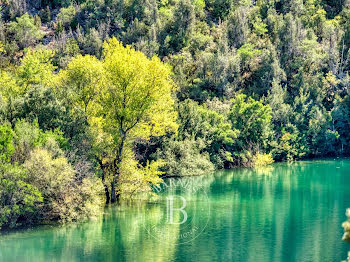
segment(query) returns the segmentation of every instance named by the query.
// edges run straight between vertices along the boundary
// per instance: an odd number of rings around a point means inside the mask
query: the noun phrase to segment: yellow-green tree
[[[17,84],[15,79],[11,73],[1,70],[0,73],[0,93],[6,102],[7,101],[12,97],[17,97],[15,96],[23,94],[24,91],[22,87]]]
[[[88,115],[88,108],[96,99],[102,88],[104,84],[104,70],[102,62],[95,57],[88,55],[85,56],[79,55],[69,63],[66,69],[61,71],[60,74],[63,88],[64,86],[67,91],[67,86],[70,92],[71,100],[84,110],[85,114]]]
[[[42,48],[42,49],[33,50],[29,49],[25,56],[21,61],[21,65],[17,69],[16,73],[20,83],[24,91],[27,91],[30,87],[34,85],[50,86],[54,79],[54,75],[53,72],[57,67],[53,65],[52,60],[54,53],[52,50]]]
[[[115,202],[119,194],[116,189],[118,182],[123,155],[125,148],[129,145],[137,138],[146,138],[163,135],[168,131],[176,129],[176,114],[173,110],[174,101],[172,97],[172,92],[175,86],[171,79],[171,68],[167,65],[163,63],[156,57],[149,59],[142,53],[134,50],[129,46],[125,47],[114,38],[104,44],[104,58],[103,62],[106,73],[106,84],[103,91],[100,95],[99,103],[101,108],[100,113],[101,127],[109,138],[109,150],[108,157],[112,176],[111,183],[111,201]]]

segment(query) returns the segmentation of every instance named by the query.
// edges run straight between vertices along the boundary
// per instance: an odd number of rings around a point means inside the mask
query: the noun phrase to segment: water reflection
[[[69,225],[61,227],[43,227],[16,232],[0,236],[0,261],[186,261],[341,261],[346,255],[349,245],[341,241],[342,231],[341,224],[345,219],[344,210],[350,206],[350,160],[320,161],[276,164],[270,167],[255,169],[237,169],[230,171],[222,171],[206,177],[190,178],[192,183],[200,185],[201,190],[197,192],[181,187],[163,192],[158,198],[154,198],[149,202],[126,203],[109,209],[99,218],[87,223]],[[171,194],[185,197],[189,201],[188,210],[191,217],[191,223],[170,225],[166,222],[167,208],[163,199]],[[179,243],[181,234],[208,222],[205,230],[196,238],[184,244]],[[161,232],[167,232],[167,237],[159,238],[148,232],[151,227]],[[178,211],[176,220],[181,221],[181,215]],[[209,200],[210,214],[207,206]]]

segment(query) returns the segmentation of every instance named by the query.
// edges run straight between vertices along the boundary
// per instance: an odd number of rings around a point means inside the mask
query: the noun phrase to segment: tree
[[[68,6],[70,7],[60,9],[60,13],[57,16],[57,20],[62,22],[63,26],[66,28],[72,27],[76,26],[75,19],[76,14],[76,10],[74,6],[72,5]]]
[[[33,85],[37,85],[42,84],[40,85],[48,86],[53,81],[54,77],[53,72],[56,68],[52,63],[52,59],[54,55],[54,52],[48,49],[39,49],[35,50],[29,50],[25,56],[21,61],[21,65],[17,69],[17,75],[20,79],[20,83],[23,85],[25,90],[27,90]]]
[[[63,90],[69,87],[68,95],[70,95],[73,102],[83,109],[86,115],[88,115],[88,108],[97,98],[101,90],[104,85],[104,71],[103,64],[96,58],[92,56],[88,55],[84,56],[78,54],[68,65],[66,69],[61,71],[61,85]]]
[[[25,48],[34,44],[39,40],[43,38],[44,34],[40,29],[35,23],[34,18],[28,15],[28,13],[26,13],[20,17],[16,18],[16,22],[11,22],[9,25],[9,29],[14,35],[14,39],[19,43],[20,47],[21,48]]]
[[[24,89],[20,86],[17,83],[14,77],[9,73],[5,71],[1,71],[0,74],[0,92],[4,100],[8,100],[10,97],[13,98],[24,93]]]
[[[87,124],[83,110],[77,110],[69,99],[62,99],[54,89],[50,87],[34,86],[25,94],[23,98],[19,98],[14,101],[14,107],[11,111],[12,118],[16,121],[16,119],[25,119],[31,123],[37,120],[39,128],[45,131],[58,129],[64,133],[65,137],[69,138],[71,143],[74,141],[85,132]]]
[[[165,42],[165,47],[168,47],[170,49],[169,52],[177,52],[187,45],[189,37],[193,29],[195,22],[195,10],[192,2],[187,0],[181,0],[177,2],[173,15],[173,19],[170,24],[166,35]]]
[[[206,8],[215,19],[225,19],[228,14],[229,13],[232,2],[233,1],[227,0],[206,0],[205,3]]]
[[[272,116],[272,122],[277,130],[280,131],[282,127],[289,123],[290,123],[292,115],[292,110],[291,106],[287,103],[287,100],[288,96],[286,88],[283,88],[275,79],[272,83],[272,87],[268,93],[267,100],[272,110],[271,112]]]
[[[199,105],[195,102],[189,99],[179,103],[177,110],[179,115],[178,120],[179,124],[178,137],[179,141],[192,140],[196,141],[198,150],[202,152],[206,151],[209,155],[211,160],[217,168],[223,168],[228,162],[232,162],[230,150],[234,143],[237,136],[237,131],[232,128],[231,124],[227,118],[227,114],[221,114],[213,110],[208,109],[205,105]]]
[[[271,109],[269,105],[264,105],[261,101],[257,101],[250,97],[248,99],[245,94],[240,94],[236,96],[236,98],[232,99],[232,106],[229,115],[229,119],[231,122],[233,128],[239,131],[237,142],[238,149],[242,149],[248,147],[256,147],[252,149],[265,150],[269,147],[271,132],[271,117]]]
[[[173,139],[168,139],[163,142],[163,147],[160,148],[156,154],[158,158],[164,160],[166,164],[163,169],[167,175],[174,176],[195,176],[204,175],[214,171],[215,167],[213,163],[210,160],[208,152],[201,152],[201,148],[198,142],[192,139],[187,138],[183,140],[177,140]]]
[[[46,6],[46,8],[41,10],[40,14],[41,16],[42,21],[45,23],[46,23],[50,22],[51,18],[51,11],[49,7],[50,6]]]
[[[229,15],[228,14],[228,19],[226,20],[228,24],[228,34],[230,45],[231,45],[238,48],[245,44],[247,41],[248,37],[250,33],[250,30],[248,22],[249,12],[250,12],[249,7],[243,4],[242,6],[238,6],[236,9],[232,9]]]
[[[340,135],[339,143],[339,147],[338,151],[342,154],[348,154],[349,150],[350,139],[348,130],[350,130],[350,98],[348,94],[344,99],[338,99],[336,102],[335,106],[332,111],[332,122],[334,130]]]
[[[296,126],[292,124],[286,124],[280,131],[279,137],[277,138],[276,143],[272,151],[275,159],[279,161],[292,161],[300,158],[306,155],[308,147],[305,143],[305,141]]]
[[[99,33],[96,29],[92,28],[86,36],[83,47],[83,51],[84,50],[86,54],[94,55],[97,57],[101,57],[101,53],[103,44],[103,42]]]
[[[176,129],[175,119],[176,115],[173,110],[174,101],[172,97],[172,91],[176,88],[170,78],[171,71],[169,67],[161,62],[156,56],[150,59],[140,52],[136,51],[129,46],[123,47],[124,46],[114,38],[104,44],[104,66],[106,71],[107,83],[105,89],[100,94],[99,102],[101,106],[101,113],[103,130],[112,137],[112,148],[109,156],[113,172],[113,178],[111,184],[111,201],[115,202],[117,198],[116,187],[125,146],[137,137],[142,137],[147,138],[151,136],[158,136],[163,135],[169,130]]]

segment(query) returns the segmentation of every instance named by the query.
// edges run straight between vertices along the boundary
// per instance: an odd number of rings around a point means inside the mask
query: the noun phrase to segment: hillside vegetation
[[[223,0],[33,0],[1,0],[0,39],[0,227],[10,227],[45,221],[69,221],[85,218],[96,213],[104,204],[150,190],[150,185],[161,183],[161,176],[188,176],[205,174],[216,169],[260,166],[277,161],[290,161],[312,157],[349,155],[350,151],[350,51],[350,1],[295,0],[277,1],[271,0],[245,1]]]

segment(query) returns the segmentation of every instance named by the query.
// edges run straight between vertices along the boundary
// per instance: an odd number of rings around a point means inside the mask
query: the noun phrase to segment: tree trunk
[[[110,196],[108,187],[105,182],[105,165],[103,165],[103,163],[101,159],[97,158],[98,163],[99,163],[102,170],[102,180],[101,178],[104,187],[106,199],[106,204],[109,204],[110,202]]]
[[[116,159],[115,162],[115,170],[112,182],[111,183],[111,203],[115,203],[118,199],[120,194],[118,193],[116,193],[116,187],[118,183],[118,179],[120,170],[120,167],[121,159]]]
[[[118,182],[118,178],[120,174],[120,163],[121,165],[123,151],[124,145],[126,138],[126,131],[125,133],[122,129],[121,131],[122,135],[122,139],[118,149],[118,154],[115,160],[114,161],[114,166],[115,170],[112,183],[111,184],[111,202],[114,203],[117,201],[120,195],[119,192],[117,195],[116,191],[116,187]]]
[[[105,193],[106,199],[106,204],[109,204],[110,200],[109,189],[108,191],[108,186],[104,184]]]
[[[102,181],[105,191],[106,200],[106,204],[109,204],[110,200],[110,196],[108,187],[105,183],[105,172],[103,169]]]
[[[111,203],[115,203],[117,199],[116,195],[115,186],[116,182],[115,184],[114,178],[113,181],[111,183]]]

